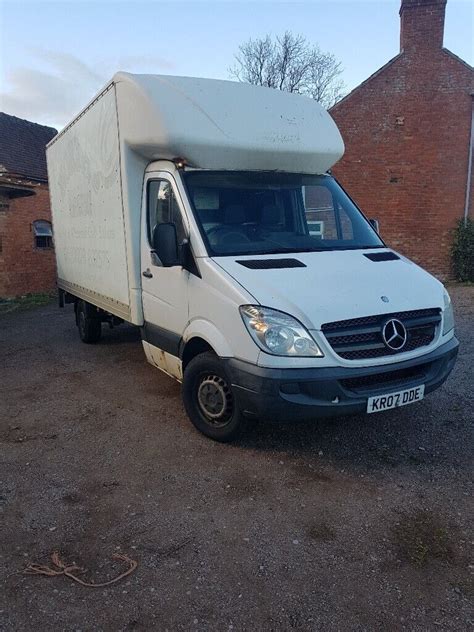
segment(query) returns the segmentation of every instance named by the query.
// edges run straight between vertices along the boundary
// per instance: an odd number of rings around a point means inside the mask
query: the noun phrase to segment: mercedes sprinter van
[[[179,77],[118,73],[97,97],[48,144],[47,153],[60,300],[73,303],[80,339],[90,344],[100,339],[102,323],[130,322],[140,327],[147,361],[181,382],[186,412],[198,430],[218,441],[231,441],[241,430],[245,421],[260,418],[295,420],[383,411],[418,402],[444,382],[454,365],[458,349],[450,297],[441,283],[411,261],[390,248],[329,172],[344,152],[343,140],[331,116],[312,99],[271,89],[225,81]]]

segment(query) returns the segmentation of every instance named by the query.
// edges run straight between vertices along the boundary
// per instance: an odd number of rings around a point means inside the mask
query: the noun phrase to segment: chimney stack
[[[443,41],[446,0],[401,0],[400,15],[401,22],[400,41],[400,51],[410,52],[422,49],[441,49],[443,45]]]

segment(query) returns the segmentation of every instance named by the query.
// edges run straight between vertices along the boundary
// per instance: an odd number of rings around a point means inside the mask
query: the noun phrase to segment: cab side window
[[[178,243],[181,243],[186,237],[182,218],[178,203],[174,194],[170,183],[166,180],[153,180],[148,183],[148,207],[147,228],[149,243],[152,244],[152,237],[155,226],[160,223],[171,223],[175,224],[178,238]]]

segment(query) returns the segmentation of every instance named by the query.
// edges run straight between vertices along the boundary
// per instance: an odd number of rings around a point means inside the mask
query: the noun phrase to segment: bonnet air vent
[[[266,259],[244,260],[237,260],[236,262],[245,267],[251,269],[277,269],[288,268],[307,267],[304,263],[296,259],[286,258],[282,258],[280,259]]]
[[[364,256],[372,261],[377,262],[397,260],[401,258],[393,252],[389,251],[390,252],[372,253],[364,253]]]

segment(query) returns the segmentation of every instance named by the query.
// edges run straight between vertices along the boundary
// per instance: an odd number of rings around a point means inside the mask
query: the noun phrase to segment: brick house
[[[3,298],[51,290],[55,287],[56,274],[52,235],[50,206],[47,177],[45,146],[57,132],[52,128],[36,124],[4,113],[0,113],[0,297]]]
[[[401,26],[400,53],[334,106],[330,112],[341,130],[346,146],[345,156],[334,168],[334,174],[368,216],[379,219],[381,234],[387,243],[441,278],[449,278],[451,274],[450,251],[454,226],[467,210],[472,216],[473,196],[472,178],[467,196],[470,140],[474,101],[474,72],[472,67],[443,47],[443,40],[446,0],[402,0],[400,11]]]

